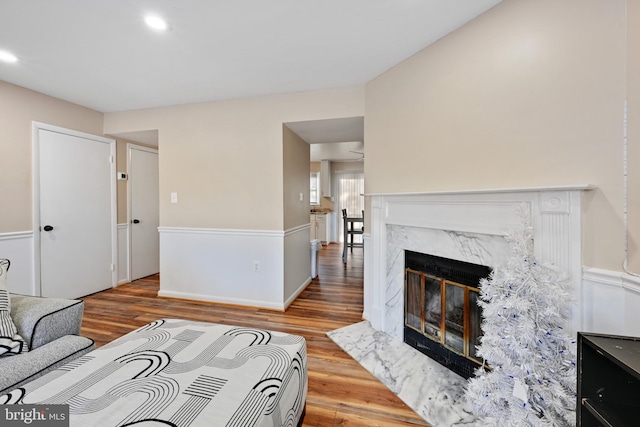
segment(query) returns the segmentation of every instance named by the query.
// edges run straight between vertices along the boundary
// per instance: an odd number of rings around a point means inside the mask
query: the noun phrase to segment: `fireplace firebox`
[[[441,257],[409,251],[405,251],[405,268],[404,341],[408,344],[465,378],[472,377],[475,369],[483,363],[475,352],[482,336],[481,323],[481,308],[477,304],[479,296],[479,283],[482,278],[488,277],[491,272],[489,267]]]

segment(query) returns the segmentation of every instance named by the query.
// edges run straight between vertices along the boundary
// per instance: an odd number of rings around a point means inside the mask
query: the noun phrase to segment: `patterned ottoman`
[[[0,404],[69,404],[71,426],[232,426],[237,427],[260,426],[294,426],[301,424],[307,392],[306,342],[303,337],[257,329],[172,319],[161,319],[138,329],[1,397]]]

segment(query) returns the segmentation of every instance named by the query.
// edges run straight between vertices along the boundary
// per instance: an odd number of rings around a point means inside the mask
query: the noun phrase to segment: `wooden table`
[[[353,235],[363,235],[363,227],[359,227],[355,228],[353,223],[361,223],[364,225],[364,217],[343,217],[343,231],[344,237],[343,258],[343,262],[346,263],[347,261],[347,248],[351,248],[351,252],[354,247],[363,247],[364,243],[353,243]]]

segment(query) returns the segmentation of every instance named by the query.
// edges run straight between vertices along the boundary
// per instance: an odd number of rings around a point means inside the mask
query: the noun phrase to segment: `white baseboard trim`
[[[281,311],[284,311],[285,308],[283,304],[269,303],[248,299],[244,299],[224,297],[218,297],[210,295],[172,291],[160,290],[158,296],[163,297],[197,301],[201,301],[219,303],[231,305],[246,306],[263,308]]]
[[[309,277],[298,289],[298,290],[287,299],[284,304],[284,310],[286,310],[297,298],[307,287],[312,281],[311,277]]]

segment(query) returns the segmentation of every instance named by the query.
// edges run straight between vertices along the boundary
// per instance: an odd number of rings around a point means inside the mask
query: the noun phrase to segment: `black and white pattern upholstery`
[[[7,287],[7,273],[10,265],[10,261],[6,259],[0,259],[0,356],[6,356],[23,353],[28,351],[28,346],[22,337],[18,334],[17,329],[11,317],[11,303]]]
[[[124,426],[133,425],[194,427],[199,426],[262,427],[298,425],[303,413],[307,392],[306,342],[303,337],[258,329],[171,319],[161,319],[126,335],[1,397],[0,403],[70,404],[71,426]]]

